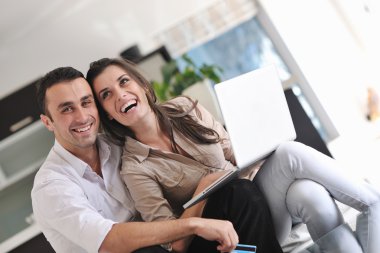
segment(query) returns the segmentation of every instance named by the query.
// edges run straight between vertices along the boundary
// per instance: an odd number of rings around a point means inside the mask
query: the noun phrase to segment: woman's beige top
[[[217,131],[222,141],[216,144],[196,144],[186,138],[178,132],[174,131],[174,138],[177,144],[188,154],[194,159],[189,158],[182,155],[169,152],[164,152],[150,147],[134,139],[127,137],[122,158],[123,163],[121,171],[121,175],[129,190],[135,202],[137,210],[141,213],[142,217],[145,221],[163,220],[174,219],[180,216],[183,211],[182,205],[191,198],[201,178],[208,174],[219,170],[234,169],[234,158],[231,147],[228,134],[220,123],[216,121],[208,111],[198,104],[197,106],[201,113],[199,118],[193,109],[190,114],[197,119],[199,123],[207,127],[212,128]],[[187,98],[180,97],[170,101],[189,109],[192,104]]]

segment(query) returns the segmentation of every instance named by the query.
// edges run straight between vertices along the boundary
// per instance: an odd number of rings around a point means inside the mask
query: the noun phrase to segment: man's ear
[[[43,114],[40,114],[40,118],[43,123],[48,130],[53,132],[54,130],[53,123],[52,125],[52,120],[47,116]]]

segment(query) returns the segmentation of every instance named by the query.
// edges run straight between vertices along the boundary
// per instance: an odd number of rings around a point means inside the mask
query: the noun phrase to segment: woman
[[[105,130],[110,136],[121,143],[125,140],[122,175],[136,202],[137,209],[142,213],[144,219],[151,220],[173,218],[181,212],[180,206],[190,198],[196,189],[199,180],[209,173],[234,168],[234,159],[228,136],[222,125],[215,121],[203,107],[186,98],[177,98],[161,105],[156,103],[154,92],[147,81],[128,63],[115,59],[103,59],[91,64],[87,77],[101,106],[100,111]],[[342,173],[336,161],[300,143],[289,142],[281,145],[263,164],[253,181],[265,196],[268,202],[273,219],[278,240],[282,242],[289,234],[293,222],[305,222],[312,237],[322,252],[378,252],[379,241],[372,238],[380,238],[380,192],[367,183],[357,183],[349,179]],[[346,204],[362,212],[358,220],[358,240],[344,221],[334,199]]]
[[[101,104],[110,106],[107,113],[99,107],[102,122],[107,130],[109,126],[107,123],[116,124],[117,130],[107,131],[108,134],[120,133],[120,138],[115,135],[110,136],[122,146],[126,136],[134,136],[125,141],[127,145],[124,150],[122,176],[134,199],[136,207],[145,221],[152,221],[174,219],[181,217],[200,216],[207,218],[225,219],[231,221],[239,237],[239,243],[256,245],[261,252],[283,252],[276,238],[269,209],[265,200],[258,188],[249,180],[235,180],[211,196],[208,201],[204,201],[184,211],[181,206],[194,195],[201,191],[212,182],[223,174],[228,167],[224,166],[213,167],[204,165],[196,160],[182,148],[174,143],[172,131],[167,129],[172,125],[167,121],[159,126],[155,113],[151,108],[155,96],[151,88],[141,86],[139,82],[149,84],[140,74],[134,72],[133,77],[120,66],[111,65],[108,70],[112,73],[110,80],[107,75],[104,80],[93,68],[88,74],[88,79],[97,84],[101,78],[101,83],[113,85],[101,87],[95,84],[97,92],[95,96]],[[189,238],[165,246],[177,252],[185,252],[189,246],[188,252],[217,252],[217,242],[210,242],[198,237],[193,239]],[[195,135],[200,140],[215,144],[219,137],[215,131],[198,125],[188,116],[184,116],[185,122],[196,128],[202,133]],[[119,108],[115,109],[116,104],[111,103],[121,89],[128,86],[131,93],[116,100]],[[162,115],[168,113],[172,115],[178,115],[176,108],[169,105],[158,110],[157,114]],[[128,114],[132,115],[124,122],[123,117]],[[123,122],[127,127],[116,122]],[[98,63],[109,61],[106,59]],[[126,63],[116,60],[120,64]],[[179,127],[183,123],[178,121]],[[228,168],[233,169],[232,165]]]

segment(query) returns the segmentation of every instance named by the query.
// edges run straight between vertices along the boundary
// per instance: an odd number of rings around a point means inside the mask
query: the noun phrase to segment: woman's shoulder
[[[142,171],[144,167],[143,165],[142,167],[142,162],[146,160],[149,154],[149,148],[145,145],[130,137],[127,137],[126,139],[121,158],[123,166],[122,167],[124,172],[131,171]]]
[[[123,152],[122,159],[121,170],[121,174],[144,174],[146,173],[145,166],[142,165],[139,158],[136,156],[130,154],[132,153],[127,152]]]
[[[179,106],[187,109],[193,107],[195,101],[189,97],[185,96],[178,96],[169,100],[164,103],[165,106]]]

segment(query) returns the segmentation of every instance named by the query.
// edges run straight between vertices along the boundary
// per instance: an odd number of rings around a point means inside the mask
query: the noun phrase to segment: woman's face
[[[123,68],[115,65],[110,65],[98,76],[95,79],[93,84],[94,86],[95,95],[104,109],[108,114],[110,119],[114,119],[120,123],[133,129],[142,120],[152,111],[148,103],[145,91]]]

